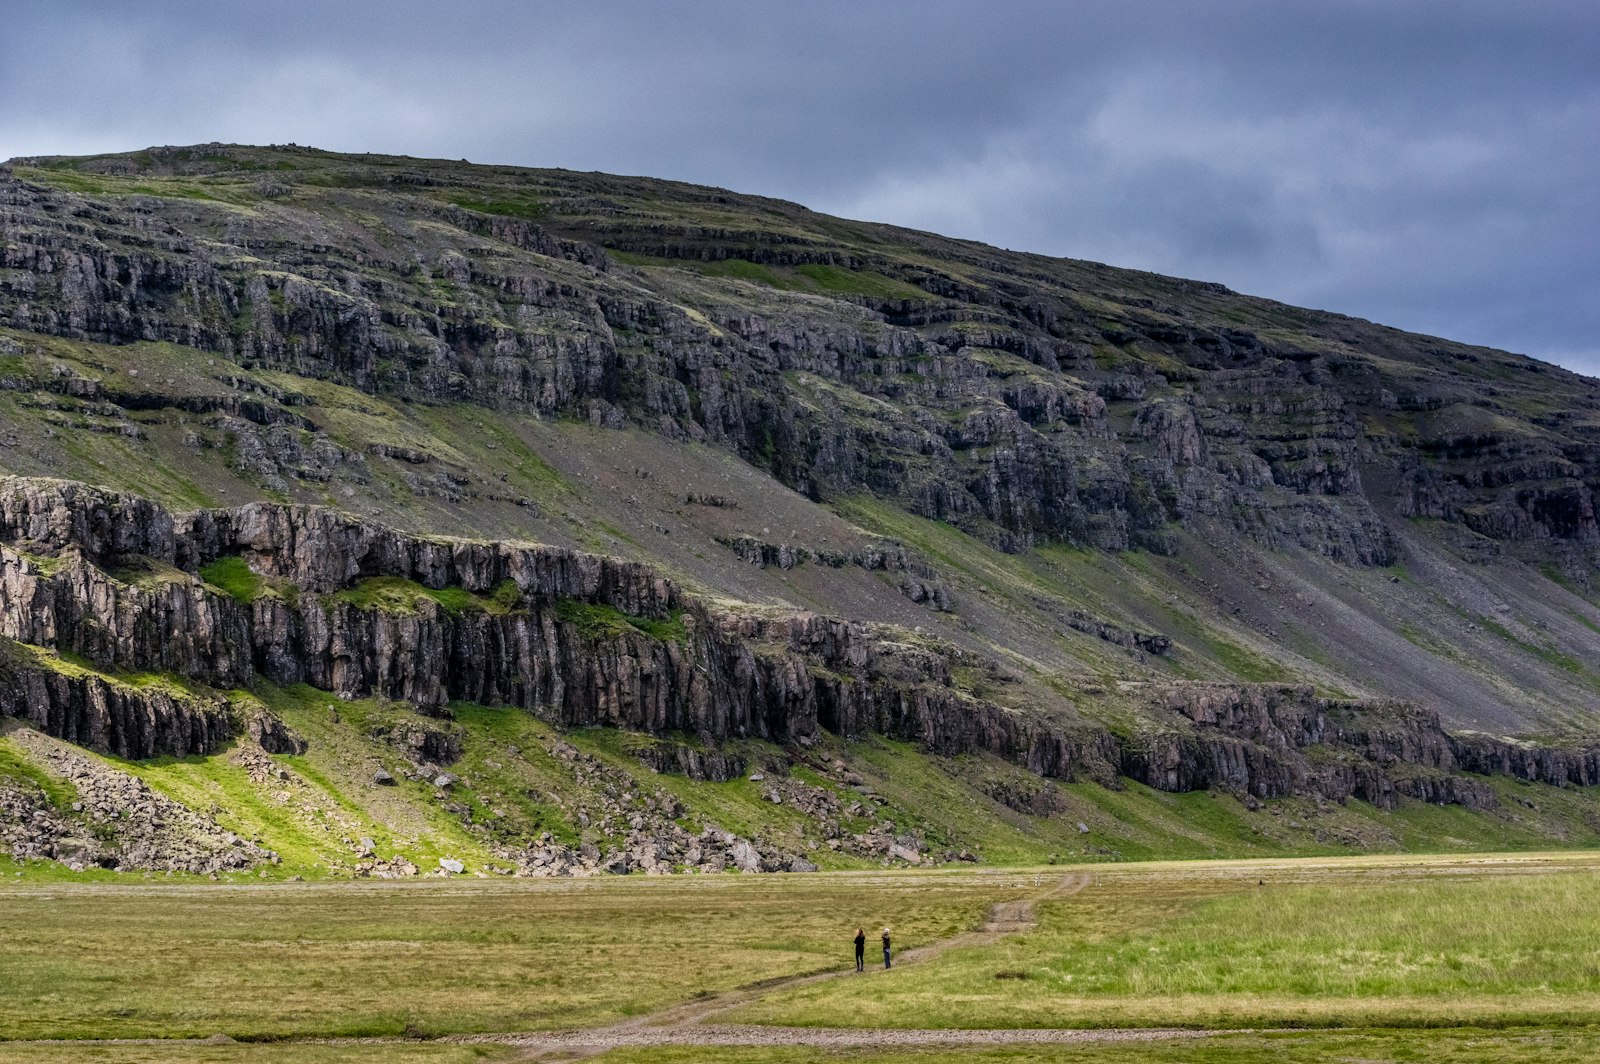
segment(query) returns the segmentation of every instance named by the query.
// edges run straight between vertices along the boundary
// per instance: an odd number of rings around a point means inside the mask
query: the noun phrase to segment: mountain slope
[[[1219,286],[1030,255],[809,212],[791,204],[662,181],[279,148],[209,145],[94,158],[13,160],[0,180],[0,472],[83,481],[154,498],[179,512],[265,501],[327,505],[409,533],[537,542],[638,561],[750,638],[801,611],[860,624],[899,661],[896,682],[954,691],[962,720],[1041,721],[1050,733],[1111,736],[1105,755],[1054,768],[992,743],[971,748],[1066,778],[1150,774],[1156,787],[1254,786],[1227,772],[1155,774],[1148,756],[1221,689],[1238,705],[1316,705],[1397,705],[1400,732],[1455,729],[1449,773],[1474,765],[1470,730],[1582,739],[1600,711],[1595,489],[1600,477],[1600,384],[1540,362],[1239,295]],[[25,636],[7,604],[7,635],[28,646],[85,655],[97,668],[150,669],[151,662]],[[213,652],[162,671],[227,688],[251,682],[260,660],[208,678]],[[361,578],[436,580],[354,563],[315,594],[356,596]],[[269,551],[252,551],[242,578],[309,586]],[[419,692],[284,673],[273,681],[417,700]],[[433,691],[420,704],[482,699],[427,668]],[[140,503],[90,495],[44,508],[139,511]],[[132,587],[121,550],[82,563]],[[68,541],[7,546],[56,567]],[[559,722],[561,699],[499,696]],[[133,551],[199,581],[200,549],[192,562]],[[810,730],[745,728],[781,744]],[[17,480],[13,500],[60,489]],[[679,722],[716,743],[738,732]],[[937,752],[945,735],[901,733]],[[1231,736],[1266,751],[1281,738]]]

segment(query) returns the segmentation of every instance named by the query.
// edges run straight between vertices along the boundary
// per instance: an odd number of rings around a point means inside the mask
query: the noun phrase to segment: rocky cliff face
[[[1142,727],[1120,735],[1065,707],[1009,708],[962,690],[957,676],[982,664],[964,652],[900,632],[809,614],[773,614],[713,606],[643,566],[557,548],[420,538],[324,509],[265,504],[173,515],[146,500],[69,483],[11,478],[0,482],[0,635],[7,641],[0,712],[28,719],[48,734],[127,757],[211,752],[240,728],[279,738],[271,722],[231,720],[225,693],[264,677],[280,685],[304,683],[345,698],[384,697],[447,716],[451,700],[516,706],[563,726],[609,725],[658,734],[692,732],[712,744],[746,736],[805,746],[821,733],[892,736],[939,754],[992,753],[1047,777],[1115,782],[1127,776],[1168,792],[1214,788],[1260,799],[1305,794],[1391,806],[1400,796],[1478,806],[1493,803],[1492,791],[1461,772],[1498,773],[1546,782],[1590,784],[1600,778],[1600,748],[1555,748],[1444,732],[1436,715],[1403,703],[1319,698],[1308,686],[1123,684],[1116,696],[1140,706]],[[708,775],[736,772],[715,752],[690,758]]]
[[[103,752],[127,758],[147,758],[163,755],[183,756],[216,752],[232,737],[232,726],[223,701],[190,697],[178,692],[123,683],[90,672],[67,671],[42,663],[38,657],[0,639],[0,715],[25,719],[44,733]]]
[[[1389,564],[1396,552],[1382,513],[1432,517],[1572,563],[1600,543],[1593,494],[1600,481],[1600,395],[1594,383],[1539,363],[1250,299],[1207,285],[1005,252],[885,227],[836,222],[788,205],[686,186],[556,172],[491,170],[414,160],[214,146],[87,160],[20,160],[0,176],[0,323],[29,332],[115,343],[161,340],[232,361],[430,402],[465,402],[642,427],[731,450],[814,498],[867,490],[1015,549],[1040,541],[1171,550],[1173,528],[1213,519],[1266,546],[1299,546],[1356,564]],[[210,414],[235,441],[234,459],[269,483],[325,478],[360,458],[264,406]]]
[[[317,823],[318,787],[267,755],[319,753],[318,715],[361,717],[343,732],[373,759],[355,783],[415,788],[525,868],[600,870],[620,852],[634,868],[805,868],[821,847],[870,858],[934,852],[893,800],[863,784],[835,737],[905,739],[1010,811],[1050,817],[1073,800],[1050,780],[1231,792],[1249,805],[1292,795],[1393,807],[1405,799],[1490,807],[1497,775],[1568,787],[1600,783],[1600,747],[1576,736],[1595,719],[1600,398],[1596,383],[1533,361],[1250,298],[1210,285],[1020,254],[811,213],[789,204],[657,181],[211,145],[84,160],[21,160],[0,171],[0,472],[50,475],[0,480],[0,712],[64,740],[126,758],[227,753],[255,784]],[[742,786],[766,771],[759,800],[812,821],[812,838],[736,837],[684,814],[673,797],[554,736],[549,726],[631,729],[623,763]],[[479,706],[515,706],[542,738],[490,769]],[[413,859],[375,853],[352,820],[332,845],[384,875]],[[40,853],[74,852],[81,822],[19,837]],[[22,789],[5,797],[6,823],[55,822]],[[225,854],[151,858],[147,867],[231,867]],[[1488,730],[1566,728],[1561,742],[1511,741]],[[522,817],[527,772],[545,782],[541,808]]]

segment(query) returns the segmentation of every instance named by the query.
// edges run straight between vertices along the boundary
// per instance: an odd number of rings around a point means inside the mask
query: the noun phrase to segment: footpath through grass
[[[1600,858],[1588,854],[1529,858],[1399,858],[1101,867],[1086,891],[1042,906],[1040,928],[991,947],[953,951],[923,966],[854,984],[821,984],[775,995],[730,1015],[731,1020],[804,1026],[939,1027],[1330,1027],[1600,1025]]]
[[[0,885],[0,1038],[208,1037],[263,1039],[339,1034],[416,1035],[597,1026],[760,980],[847,965],[849,929],[891,922],[902,949],[968,929],[991,903],[1042,890],[1063,873],[1091,875],[1087,889],[1037,905],[1041,926],[993,944],[953,950],[923,962],[772,993],[715,1021],[885,1029],[884,1049],[827,1050],[800,1046],[619,1048],[598,1058],[616,1064],[703,1061],[773,1064],[833,1059],[898,1064],[938,1061],[1091,1064],[1102,1061],[1298,1064],[1316,1061],[1575,1062],[1600,1056],[1600,853],[1454,857],[1381,857],[1060,867],[1033,873],[960,872],[522,882],[330,883],[253,886]],[[0,1041],[0,1059],[51,1062],[456,1061],[515,1059],[515,1051],[493,1046],[425,1045],[8,1046]],[[1199,1040],[951,1048],[892,1046],[895,1028],[1174,1027],[1235,1030]]]
[[[1369,1029],[1217,1035],[1205,1038],[1056,1046],[954,1047],[831,1050],[811,1047],[724,1047],[690,1046],[616,1049],[591,1058],[604,1064],[813,1064],[818,1061],[857,1064],[1329,1064],[1586,1064],[1600,1057],[1600,1031],[1417,1029]],[[396,1064],[469,1064],[530,1059],[514,1047],[413,1042],[360,1045],[291,1044],[56,1046],[0,1046],[0,1064],[78,1064],[86,1061],[104,1064]]]
[[[1022,892],[1024,878],[1013,873],[940,873],[644,878],[519,882],[323,883],[238,886],[0,885],[0,1039],[230,1036],[235,1038],[507,1031],[600,1024],[755,981],[847,964],[854,926],[890,923],[906,945],[948,937],[977,923],[991,904]]]

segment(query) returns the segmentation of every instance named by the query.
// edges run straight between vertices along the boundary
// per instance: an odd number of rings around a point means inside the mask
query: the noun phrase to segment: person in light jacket
[[[881,937],[885,970],[891,968],[891,943],[890,928],[884,927]]]

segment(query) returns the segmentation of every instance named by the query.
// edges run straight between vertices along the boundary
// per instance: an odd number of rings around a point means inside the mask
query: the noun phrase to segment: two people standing
[[[858,928],[854,940],[856,968],[858,972],[864,971],[864,956],[866,936],[863,928]],[[889,928],[884,927],[881,937],[885,970],[891,966],[891,938]]]

